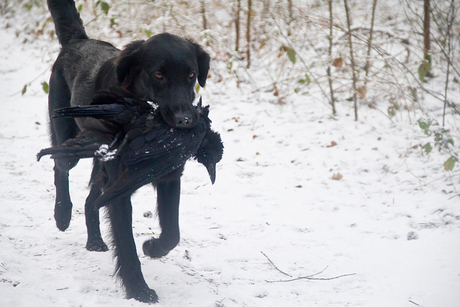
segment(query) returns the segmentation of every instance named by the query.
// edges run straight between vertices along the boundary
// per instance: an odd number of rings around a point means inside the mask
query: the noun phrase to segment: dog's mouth
[[[163,118],[168,125],[174,128],[185,129],[189,129],[194,127],[198,122],[200,117],[198,104],[196,105],[192,104],[190,107],[184,108],[172,108],[169,106],[159,106],[160,113]]]

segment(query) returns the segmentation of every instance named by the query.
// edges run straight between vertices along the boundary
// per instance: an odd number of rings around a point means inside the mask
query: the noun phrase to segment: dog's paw
[[[92,239],[87,241],[86,248],[89,251],[104,252],[108,251],[108,246],[103,242],[104,241],[100,238],[96,239]]]
[[[169,250],[164,249],[161,245],[159,240],[155,238],[151,238],[153,239],[148,240],[143,243],[143,250],[144,254],[150,257],[155,258],[159,258],[164,256],[168,254]]]
[[[69,226],[72,214],[72,204],[69,199],[64,201],[56,201],[55,206],[55,213],[54,215],[56,223],[57,228],[62,231],[65,231]]]
[[[138,301],[151,304],[153,303],[157,303],[159,299],[156,293],[153,289],[148,288],[144,289],[135,291],[131,291],[127,293],[127,297],[128,299],[132,298]]]

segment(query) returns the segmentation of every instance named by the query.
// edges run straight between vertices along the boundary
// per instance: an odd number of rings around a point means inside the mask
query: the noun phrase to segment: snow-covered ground
[[[395,306],[460,307],[460,206],[458,177],[450,178],[441,165],[448,158],[438,153],[427,156],[414,146],[420,144],[421,129],[407,120],[391,121],[378,111],[364,106],[360,108],[360,121],[354,122],[350,105],[338,105],[340,117],[332,118],[328,105],[305,96],[294,97],[285,105],[271,103],[271,93],[252,93],[210,82],[202,93],[204,102],[210,104],[213,128],[221,133],[225,144],[224,160],[218,165],[217,182],[211,186],[205,168],[194,161],[188,163],[184,174],[181,207],[181,243],[168,255],[159,261],[146,257],[139,248],[146,239],[159,233],[156,218],[144,218],[144,212],[155,210],[155,194],[150,185],[141,189],[133,196],[133,225],[146,282],[161,296],[159,306],[229,307],[234,306]],[[92,161],[82,161],[71,173],[71,190],[74,207],[72,222],[67,232],[58,232],[53,218],[54,196],[52,160],[46,159],[36,163],[35,154],[49,144],[47,121],[47,99],[39,83],[48,79],[50,66],[59,48],[56,41],[45,52],[35,44],[21,44],[10,30],[1,28],[0,69],[0,306],[145,306],[135,300],[126,300],[119,284],[113,276],[114,264],[111,253],[88,252],[85,248],[86,236],[83,208]],[[103,228],[106,243],[110,240],[106,222]],[[22,96],[23,86],[38,77]],[[320,280],[292,279],[311,276]],[[339,180],[332,180],[339,173],[344,177]]]

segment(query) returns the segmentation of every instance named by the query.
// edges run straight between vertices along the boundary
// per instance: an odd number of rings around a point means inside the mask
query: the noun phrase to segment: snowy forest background
[[[214,129],[221,133],[226,147],[224,159],[219,165],[216,185],[210,186],[201,167],[189,163],[185,172],[181,209],[182,242],[163,260],[151,260],[139,253],[148,284],[160,294],[160,306],[250,306],[456,306],[460,305],[460,242],[459,160],[460,148],[460,2],[452,0],[376,0],[234,1],[76,0],[89,37],[108,41],[121,48],[127,43],[165,31],[194,39],[211,54],[212,64],[206,88],[196,90],[210,106]],[[1,47],[0,86],[4,95],[0,120],[0,179],[0,305],[24,306],[33,301],[45,306],[143,305],[137,302],[124,300],[122,291],[112,278],[113,266],[110,255],[89,253],[84,249],[85,233],[82,210],[91,161],[82,161],[72,176],[74,211],[71,228],[63,234],[57,230],[52,220],[54,197],[51,161],[35,163],[35,152],[49,146],[46,107],[49,73],[60,47],[44,0],[0,0],[0,27]],[[134,220],[137,245],[158,231],[142,213],[154,209],[153,191],[144,187],[134,197]]]
[[[334,103],[350,101],[376,108],[389,117],[398,115],[401,119],[416,120],[423,116],[430,117],[431,106],[425,105],[425,101],[434,99],[444,108],[443,113],[458,114],[458,110],[453,99],[459,84],[459,4],[454,1],[407,0],[393,1],[270,1],[218,1],[204,0],[191,2],[187,1],[86,1],[76,1],[86,28],[93,38],[110,41],[120,45],[136,39],[145,39],[156,33],[167,32],[192,38],[206,46],[207,51],[211,53],[213,62],[211,80],[216,83],[224,82],[253,91],[272,92],[276,103],[284,103],[293,95],[312,95],[320,101],[329,103],[335,115]],[[15,27],[18,36],[25,43],[36,40],[55,40],[54,25],[43,0],[3,0],[0,9],[7,27]],[[435,78],[439,86],[434,90],[429,78]]]
[[[193,1],[95,1],[83,0],[76,3],[90,37],[113,42],[121,46],[135,39],[146,39],[156,33],[167,32],[192,38],[204,46],[212,56],[212,70],[209,77],[211,82],[228,84],[252,92],[265,92],[273,94],[271,102],[284,104],[294,95],[307,95],[331,106],[331,113],[337,116],[335,104],[352,102],[351,111],[357,120],[357,105],[365,105],[380,111],[392,120],[419,121],[421,129],[428,134],[434,134],[434,143],[423,148],[427,153],[435,146],[451,153],[451,159],[446,167],[451,170],[458,158],[458,153],[449,146],[455,137],[451,127],[444,129],[450,115],[460,115],[455,99],[459,86],[460,4],[453,1],[408,0],[378,1],[269,1],[217,1],[207,0]],[[23,43],[55,39],[54,26],[44,0],[1,0],[0,9],[6,27],[13,27]],[[439,106],[443,109],[439,118],[435,111]],[[42,87],[47,91],[46,80]]]

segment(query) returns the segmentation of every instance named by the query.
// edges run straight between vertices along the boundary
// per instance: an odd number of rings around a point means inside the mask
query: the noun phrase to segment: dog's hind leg
[[[55,109],[61,108],[70,105],[70,92],[64,77],[60,71],[54,68],[50,80],[49,107],[51,135],[53,146],[59,146],[68,139],[75,137],[79,130],[75,120],[68,118],[53,118],[53,113]],[[57,227],[62,231],[66,230],[70,223],[72,207],[69,190],[69,181],[68,177],[69,171],[72,168],[78,163],[78,159],[61,159],[55,161],[55,165],[54,169],[55,177],[56,196],[55,203],[55,219]]]
[[[158,214],[162,233],[158,239],[154,238],[144,242],[143,247],[144,253],[150,257],[157,258],[164,256],[177,245],[180,239],[179,222],[180,183],[180,177],[171,181],[158,182],[157,189]]]
[[[104,242],[101,235],[100,226],[99,209],[94,206],[95,201],[102,193],[101,187],[103,184],[103,179],[105,178],[100,178],[103,173],[101,169],[101,162],[95,159],[91,178],[91,189],[89,194],[86,200],[85,207],[85,212],[87,231],[88,238],[87,239],[86,249],[89,251],[93,251],[104,252],[108,250],[107,246]]]
[[[88,238],[87,239],[86,249],[89,251],[95,251],[104,252],[108,250],[107,246],[104,242],[101,235],[100,226],[99,209],[94,206],[96,199],[103,193],[101,188],[105,183],[106,178],[102,168],[102,164],[103,163],[94,158],[94,163],[90,181],[91,189],[89,194],[86,200],[85,207],[85,212],[87,231]]]
[[[104,242],[102,238],[100,228],[99,209],[94,206],[94,202],[101,194],[100,187],[93,185],[89,194],[86,200],[85,207],[85,212],[87,231],[88,238],[87,239],[86,249],[89,251],[94,251],[103,252],[108,251],[108,247]]]
[[[126,290],[128,298],[133,298],[141,302],[154,303],[159,301],[155,291],[149,288],[145,281],[141,271],[141,265],[137,255],[136,248],[133,236],[132,225],[132,208],[129,195],[115,199],[108,205],[108,209],[112,227],[113,240],[117,262],[117,270],[120,277]]]

